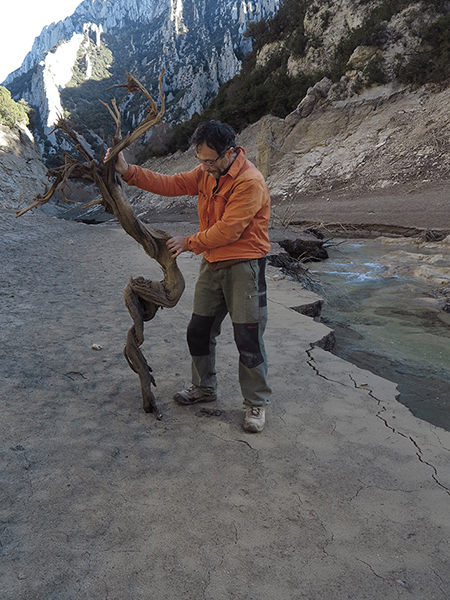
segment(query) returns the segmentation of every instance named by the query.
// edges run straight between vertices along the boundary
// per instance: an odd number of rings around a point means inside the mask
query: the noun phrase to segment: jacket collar
[[[233,179],[238,175],[242,168],[246,160],[246,154],[245,149],[239,146],[236,146],[237,155],[231,166],[230,166],[228,170],[225,174],[220,177],[223,177],[229,174]]]

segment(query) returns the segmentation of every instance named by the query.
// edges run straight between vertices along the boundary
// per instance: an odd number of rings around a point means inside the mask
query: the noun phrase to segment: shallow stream
[[[336,246],[328,249],[330,258],[320,263],[308,263],[309,271],[323,288],[322,294],[326,301],[322,310],[322,320],[336,332],[336,343],[333,353],[359,366],[396,383],[400,394],[398,400],[409,408],[416,417],[450,431],[450,313],[442,310],[446,297],[435,291],[450,286],[450,245],[447,240],[438,244],[414,244],[409,240],[335,240]]]

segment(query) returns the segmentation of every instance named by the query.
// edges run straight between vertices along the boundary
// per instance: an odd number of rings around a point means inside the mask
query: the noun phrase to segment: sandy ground
[[[251,435],[242,430],[243,409],[236,376],[238,359],[228,321],[219,341],[218,361],[220,390],[218,405],[180,407],[170,397],[189,382],[189,361],[185,335],[200,258],[185,254],[179,260],[187,288],[177,308],[160,311],[147,327],[144,351],[157,379],[156,397],[164,418],[160,422],[142,411],[138,379],[121,355],[130,321],[121,293],[130,275],[161,279],[159,268],[124,231],[114,225],[88,225],[28,214],[16,221],[11,211],[0,212],[0,233],[2,309],[0,313],[1,350],[0,593],[1,600],[296,600],[393,599],[447,600],[450,596],[449,562],[450,558],[450,433],[415,419],[396,399],[395,385],[343,361],[319,347],[330,331],[292,308],[315,299],[298,284],[276,278],[275,269],[268,272],[270,318],[266,338],[273,398],[264,433]],[[177,223],[175,234],[192,225]]]

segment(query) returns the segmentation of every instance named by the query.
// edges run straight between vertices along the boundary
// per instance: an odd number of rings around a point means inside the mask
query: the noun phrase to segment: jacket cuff
[[[187,249],[197,255],[204,251],[204,248],[199,249],[199,244],[195,242],[195,236],[189,236],[185,238],[185,245]]]
[[[128,168],[127,172],[123,175],[121,176],[123,180],[127,183],[129,183],[133,177],[135,173],[135,169],[134,165],[129,165]]]

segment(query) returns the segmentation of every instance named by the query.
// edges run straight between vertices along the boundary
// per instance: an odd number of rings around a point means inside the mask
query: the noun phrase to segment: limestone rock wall
[[[408,182],[413,187],[418,182],[448,179],[450,168],[450,144],[447,133],[450,123],[448,108],[450,101],[450,89],[437,91],[426,86],[416,91],[392,84],[366,90],[363,94],[342,100],[333,98],[333,87],[322,81],[311,89],[296,111],[284,119],[267,116],[253,126],[258,144],[257,165],[266,177],[273,196],[292,197],[304,193],[324,193],[333,189],[345,188],[357,190],[385,188]]]
[[[239,72],[244,53],[251,48],[251,42],[242,36],[249,22],[272,16],[277,10],[281,0],[171,0],[84,0],[69,18],[44,28],[19,69],[8,76],[5,82],[13,92],[14,99],[22,97],[38,110],[46,136],[52,130],[58,115],[64,108],[61,104],[60,93],[70,81],[73,69],[85,42],[94,38],[98,47],[108,42],[114,56],[110,69],[112,78],[109,84],[124,83],[123,71],[131,71],[158,97],[158,79],[163,65],[166,70],[164,81],[164,91],[166,95],[166,119],[172,123],[189,119],[196,112],[200,112],[217,93],[220,86]],[[133,125],[141,119],[146,109],[145,102],[130,97],[123,102],[121,109],[124,116]],[[87,47],[84,52],[86,62],[91,62]],[[93,70],[86,69],[86,80]]]
[[[17,209],[20,204],[28,202],[38,193],[43,193],[48,182],[45,176],[46,172],[39,149],[34,142],[33,136],[27,128],[19,124],[12,129],[0,124],[0,208]]]
[[[364,191],[394,188],[405,183],[411,191],[433,181],[448,181],[450,172],[450,140],[448,133],[450,126],[450,89],[437,91],[427,86],[413,91],[391,84],[371,89],[360,95],[342,100],[335,99],[332,82],[322,81],[311,89],[296,111],[283,120],[269,115],[239,133],[238,143],[245,148],[249,159],[257,165],[266,178],[273,199],[287,203],[302,195],[326,194],[333,191],[354,191],[355,196]],[[179,205],[181,210],[195,210],[196,198],[167,199],[129,188],[128,192],[133,203],[143,210],[150,205],[155,209]],[[192,150],[149,161],[144,165],[156,171],[170,174],[191,169],[197,164]]]

